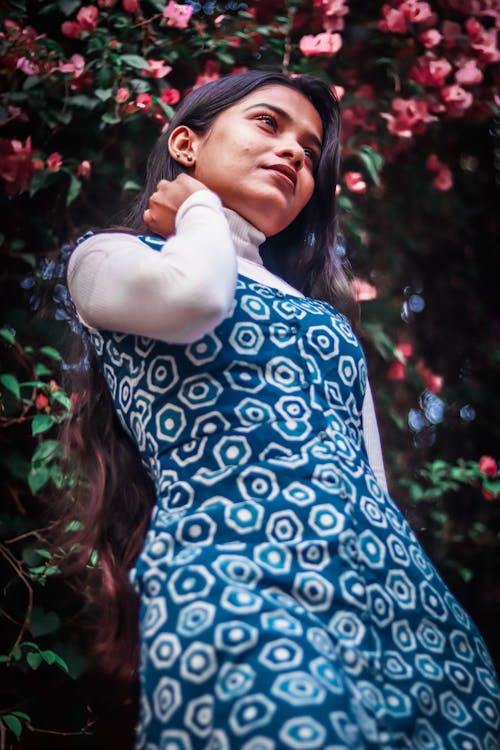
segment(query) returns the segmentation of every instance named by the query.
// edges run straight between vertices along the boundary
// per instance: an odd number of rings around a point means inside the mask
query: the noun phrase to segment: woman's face
[[[268,236],[278,233],[290,224],[306,205],[313,194],[316,168],[320,158],[323,130],[320,115],[306,97],[292,88],[276,84],[260,88],[220,114],[209,131],[201,136],[195,135],[192,146],[195,161],[192,175],[219,196],[224,206],[237,212]]]

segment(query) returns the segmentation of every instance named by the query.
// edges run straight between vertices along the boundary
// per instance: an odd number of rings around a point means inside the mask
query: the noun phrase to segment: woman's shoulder
[[[90,230],[78,237],[75,244],[76,248],[83,248],[87,250],[101,248],[108,250],[115,248],[132,247],[132,246],[139,247],[146,245],[155,250],[161,250],[166,239],[153,235],[140,234],[120,228],[118,229]]]

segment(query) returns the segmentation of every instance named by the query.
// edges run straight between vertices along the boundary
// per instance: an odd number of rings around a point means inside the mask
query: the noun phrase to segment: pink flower
[[[198,76],[192,90],[196,89],[205,84],[220,78],[219,67],[218,63],[216,61],[208,60],[205,65],[204,72],[199,75]]]
[[[166,65],[164,60],[159,60],[147,59],[148,69],[141,70],[143,75],[148,75],[154,78],[159,79],[165,77],[172,70],[172,66]]]
[[[82,6],[79,11],[76,17],[77,22],[78,22],[83,30],[90,31],[94,31],[97,26],[97,20],[99,13],[98,8],[92,4],[88,6]]]
[[[434,171],[438,170],[442,167],[443,163],[439,159],[436,154],[432,153],[427,157],[426,161],[426,165],[427,169]]]
[[[500,61],[500,52],[497,45],[497,30],[493,28],[488,31],[484,30],[480,38],[472,42],[471,46],[474,50],[478,51],[482,60],[488,63],[494,63]]]
[[[378,27],[380,31],[405,34],[408,30],[407,22],[404,13],[400,10],[385,4],[382,7],[382,13],[384,18],[378,22]]]
[[[427,55],[422,57],[417,58],[418,65],[411,68],[409,72],[409,78],[424,86],[435,86],[440,87],[444,85],[447,77],[452,70],[452,65],[444,58],[437,58]]]
[[[407,342],[400,342],[396,344],[396,349],[401,356],[405,359],[413,355],[413,343],[405,341]]]
[[[83,29],[80,24],[73,21],[65,21],[61,26],[61,31],[63,35],[69,38],[73,38],[78,39],[80,36]]]
[[[455,80],[458,85],[476,85],[482,82],[483,78],[483,72],[477,67],[477,63],[475,59],[467,59],[455,73]]]
[[[470,16],[465,23],[465,28],[467,32],[468,36],[474,40],[479,40],[485,30],[481,23],[476,19]]]
[[[349,8],[345,4],[345,0],[315,0],[315,6],[320,7],[323,13],[323,19],[322,23],[324,30],[330,32],[344,30],[344,21],[343,17],[349,13]]]
[[[430,114],[428,104],[425,100],[407,99],[397,97],[392,101],[391,105],[395,115],[388,113],[381,113],[381,117],[387,120],[387,125],[389,132],[401,138],[411,138],[414,133],[421,133],[425,131],[427,123],[437,120],[435,116]]]
[[[40,66],[36,62],[32,61],[25,57],[21,57],[17,60],[16,67],[21,70],[27,75],[37,75],[40,71]]]
[[[24,143],[18,140],[14,140],[0,139],[0,177],[4,183],[4,189],[9,196],[28,189],[35,169],[33,162],[33,153],[30,136]]]
[[[348,172],[344,174],[344,178],[347,188],[352,192],[357,193],[361,193],[365,192],[367,186],[365,182],[361,173],[357,172]]]
[[[429,49],[433,48],[439,44],[443,38],[442,34],[436,29],[429,29],[419,34],[419,40],[422,42],[423,46]]]
[[[473,97],[471,93],[467,91],[457,84],[444,87],[441,91],[441,96],[446,105],[446,110],[447,114],[453,117],[459,117],[463,115],[464,111],[472,105],[473,101]]]
[[[398,361],[394,361],[389,368],[386,376],[389,381],[400,381],[405,379],[406,373],[406,365],[403,363]]]
[[[117,89],[115,96],[115,101],[120,104],[124,103],[129,99],[130,95],[130,91],[126,88],[125,87],[121,87]]]
[[[394,381],[404,380],[406,376],[406,360],[413,355],[413,345],[409,342],[399,342],[396,346],[396,354],[397,358],[391,365],[387,373],[387,380]]]
[[[116,4],[117,0],[98,0],[98,6],[101,8],[105,8],[105,9],[113,7]]]
[[[345,93],[345,88],[339,85],[332,85],[331,88],[332,91],[336,97],[338,101],[341,101]]]
[[[122,0],[122,4],[123,8],[126,12],[132,13],[136,13],[139,8],[139,0]]]
[[[90,176],[92,169],[90,161],[84,160],[77,166],[77,175],[81,177],[86,178]]]
[[[152,96],[147,93],[141,93],[137,95],[135,103],[138,108],[147,111],[151,108],[152,102]]]
[[[375,299],[378,297],[378,293],[377,288],[368,282],[355,276],[353,280],[352,285],[354,296],[357,302],[361,302],[370,301]]]
[[[453,185],[453,179],[451,171],[447,165],[440,161],[436,154],[430,154],[426,161],[426,168],[437,173],[436,174],[432,181],[435,188],[441,191],[448,191]]]
[[[161,94],[160,98],[165,104],[169,105],[173,105],[177,104],[180,99],[180,94],[178,90],[174,88],[169,89],[164,89]]]
[[[167,26],[174,27],[180,29],[186,29],[193,12],[193,7],[190,5],[181,5],[172,0],[170,0],[168,4],[163,11],[163,16],[167,21]]]
[[[444,382],[443,377],[435,374],[430,371],[427,371],[425,376],[424,385],[427,390],[438,395],[442,390]]]
[[[43,393],[38,393],[35,399],[35,408],[40,411],[43,410],[47,411],[47,408],[50,412],[50,409],[48,409],[49,405],[49,401],[46,395],[42,394]]]
[[[478,466],[480,471],[487,476],[492,477],[496,476],[498,469],[496,460],[492,457],[488,455],[484,455],[479,459]]]
[[[445,166],[438,172],[432,181],[435,188],[441,191],[445,192],[451,189],[453,185],[453,179],[451,171],[448,167]]]
[[[301,38],[299,43],[299,47],[303,55],[310,56],[322,54],[334,55],[342,48],[342,37],[337,33],[333,33],[333,34],[325,32],[317,35],[306,35]]]
[[[443,34],[445,44],[451,48],[456,46],[459,40],[462,35],[462,32],[460,24],[449,20],[445,20],[441,25],[441,30]]]
[[[58,172],[62,164],[62,160],[60,155],[58,152],[54,152],[48,156],[46,160],[47,167],[50,172]]]
[[[79,78],[82,74],[85,68],[85,59],[80,54],[75,54],[71,56],[69,61],[65,63],[61,63],[54,69],[64,73],[69,73],[73,74],[74,78]]]
[[[428,21],[432,16],[432,10],[428,2],[419,2],[409,1],[402,3],[401,8],[405,17],[410,23],[422,23]]]

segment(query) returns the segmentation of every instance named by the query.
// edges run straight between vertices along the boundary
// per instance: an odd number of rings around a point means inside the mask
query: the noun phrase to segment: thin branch
[[[4,544],[0,544],[0,552],[10,565],[15,571],[19,578],[25,585],[28,591],[28,604],[23,624],[21,626],[18,635],[9,655],[9,659],[11,657],[14,650],[21,642],[25,632],[27,630],[33,607],[33,589],[23,571],[21,564]]]
[[[292,9],[288,11],[288,26],[284,44],[284,54],[282,63],[282,67],[285,72],[288,72],[288,66],[289,68],[292,47],[291,40],[291,34],[295,11]]]

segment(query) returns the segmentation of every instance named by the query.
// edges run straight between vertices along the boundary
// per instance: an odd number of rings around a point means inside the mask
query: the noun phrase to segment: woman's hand
[[[161,236],[167,237],[175,232],[175,220],[178,209],[189,196],[196,191],[206,189],[204,184],[183,172],[172,181],[162,180],[158,183],[156,192],[152,194],[149,200],[149,208],[144,213],[144,222],[153,233]]]

